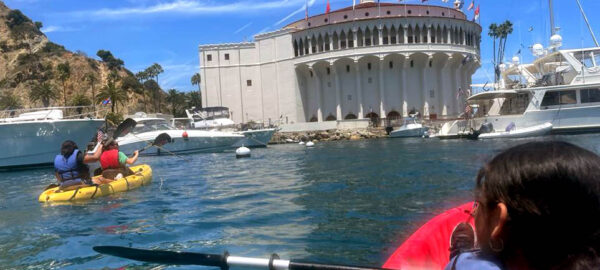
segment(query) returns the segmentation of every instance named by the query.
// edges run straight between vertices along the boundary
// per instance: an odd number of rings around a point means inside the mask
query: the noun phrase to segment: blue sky
[[[99,48],[109,50],[116,56],[124,60],[126,67],[135,72],[139,71],[156,62],[162,65],[165,71],[158,79],[164,90],[175,88],[181,91],[188,91],[197,89],[190,82],[190,78],[199,68],[197,45],[206,44],[248,41],[257,33],[275,30],[293,21],[304,18],[304,0],[108,0],[4,0],[10,8],[21,10],[35,21],[43,21],[43,30],[51,41],[64,45],[71,51],[80,50],[94,57]],[[491,64],[492,52],[492,43],[486,33],[490,23],[511,20],[516,28],[507,43],[506,62],[523,46],[522,55],[524,61],[529,61],[533,58],[528,48],[535,43],[547,45],[550,34],[547,0],[481,0],[475,2],[481,6],[481,24],[483,28],[482,53],[482,66],[473,77],[473,83],[483,83],[494,80]],[[581,16],[575,0],[555,0],[555,25],[562,28],[559,33],[563,36],[564,48],[593,47],[594,43]],[[600,0],[580,0],[595,31],[600,31]],[[310,14],[314,15],[325,11],[326,0],[308,0]],[[333,10],[352,5],[352,0],[330,0]],[[451,6],[452,0],[447,3],[437,0],[429,0],[428,4]],[[471,0],[465,0],[465,12],[472,18],[473,12],[466,9]],[[415,4],[421,0],[405,0],[406,3]],[[382,2],[398,2],[382,0]]]

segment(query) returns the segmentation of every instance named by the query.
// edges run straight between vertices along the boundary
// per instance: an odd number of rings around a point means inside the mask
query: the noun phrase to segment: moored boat
[[[63,191],[56,187],[48,189],[41,193],[37,200],[40,202],[66,202],[87,200],[110,195],[116,193],[128,191],[150,184],[152,177],[152,170],[150,166],[146,165],[136,165],[129,168],[135,173],[129,176],[124,177],[107,184],[89,186],[78,188],[74,190]]]
[[[403,125],[399,129],[391,131],[389,136],[393,138],[419,137],[428,136],[428,130],[429,128],[419,123],[417,123],[415,117],[410,117],[405,119]]]
[[[129,154],[146,146],[162,133],[167,133],[173,140],[162,147],[152,147],[140,154],[142,155],[157,155],[166,154],[169,152],[181,154],[186,154],[208,152],[220,152],[231,148],[233,144],[244,138],[243,135],[227,132],[199,130],[188,130],[174,129],[164,118],[155,118],[148,117],[144,118],[133,118],[137,123],[136,127],[131,133],[117,139],[120,151]]]
[[[0,119],[0,149],[4,149],[0,154],[0,170],[8,170],[29,168],[47,166],[51,166],[55,156],[59,151],[61,143],[66,140],[71,140],[78,144],[83,149],[89,140],[96,134],[96,132],[104,123],[104,119],[78,118],[68,118],[63,115],[63,108],[48,108],[46,109],[33,109],[9,111],[4,111],[0,113],[6,116],[18,114],[16,117],[8,117]]]

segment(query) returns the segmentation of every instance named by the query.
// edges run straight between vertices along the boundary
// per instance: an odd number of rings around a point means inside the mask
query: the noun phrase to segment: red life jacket
[[[119,150],[117,149],[111,149],[113,150],[108,150],[103,152],[100,158],[100,163],[103,170],[106,169],[115,169],[120,168],[122,167],[120,163],[119,162]]]

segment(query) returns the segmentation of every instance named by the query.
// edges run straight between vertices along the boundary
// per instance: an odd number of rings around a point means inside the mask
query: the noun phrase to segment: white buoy
[[[301,141],[300,140],[299,145],[305,145],[305,142]]]
[[[311,141],[310,141],[306,143],[306,147],[313,147],[315,144]]]
[[[249,148],[242,146],[236,149],[236,158],[240,158],[249,157],[251,156],[251,150]]]

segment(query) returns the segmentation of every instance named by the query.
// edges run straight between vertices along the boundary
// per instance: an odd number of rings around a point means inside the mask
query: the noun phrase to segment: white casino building
[[[478,24],[468,20],[463,12],[449,8],[436,6],[383,3],[379,6],[372,0],[361,0],[358,5],[315,16],[292,23],[277,31],[256,35],[254,42],[207,45],[199,46],[200,54],[203,106],[225,106],[230,108],[234,122],[241,123],[251,121],[267,123],[278,121],[293,123],[331,121],[348,119],[381,118],[395,119],[407,116],[412,109],[429,118],[450,118],[456,116],[464,110],[463,102],[457,98],[458,94],[469,88],[472,75],[479,66],[480,37],[482,29]]]

